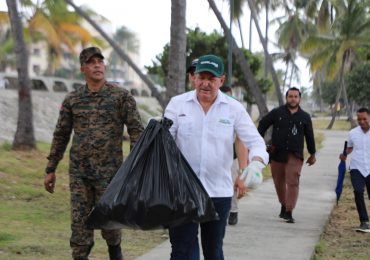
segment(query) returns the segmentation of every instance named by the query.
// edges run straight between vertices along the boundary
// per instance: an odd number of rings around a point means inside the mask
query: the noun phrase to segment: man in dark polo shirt
[[[316,162],[315,154],[316,150],[312,122],[309,114],[299,107],[301,96],[300,90],[292,86],[286,93],[286,104],[274,109],[261,119],[258,128],[259,132],[263,137],[268,129],[272,124],[273,128],[271,144],[268,150],[270,155],[270,166],[278,198],[281,205],[281,210],[279,217],[285,219],[288,224],[296,222],[292,216],[292,212],[296,205],[299,191],[299,180],[304,158],[303,152],[304,148],[304,139],[306,139],[307,149],[310,155],[306,162],[310,166]]]

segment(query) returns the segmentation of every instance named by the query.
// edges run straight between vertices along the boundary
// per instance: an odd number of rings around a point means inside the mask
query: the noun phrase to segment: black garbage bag
[[[194,221],[201,222],[218,219],[212,201],[196,175],[178,148],[168,129],[172,124],[171,120],[164,118],[161,122],[151,120],[131,152],[114,177],[96,206],[91,212],[86,223],[89,228],[100,229],[117,229],[126,227],[145,230],[167,228]]]

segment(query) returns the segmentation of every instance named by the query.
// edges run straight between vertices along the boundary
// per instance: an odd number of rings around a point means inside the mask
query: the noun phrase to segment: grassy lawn
[[[354,199],[353,189],[350,180],[349,174],[347,171],[343,191],[339,203],[334,207],[329,220],[321,237],[320,241],[316,246],[315,254],[313,258],[315,260],[322,260],[341,259],[345,260],[349,259],[364,260],[370,259],[370,235],[367,233],[360,233],[353,230],[359,225],[359,221]],[[365,202],[367,205],[368,212],[370,212],[369,204],[367,199],[367,195],[365,193]]]
[[[42,260],[56,260],[71,259],[71,253],[69,245],[70,229],[70,213],[68,177],[68,153],[58,167],[56,190],[54,194],[50,194],[44,191],[43,180],[46,158],[50,145],[39,143],[36,151],[28,152],[11,151],[9,143],[0,147],[0,197],[1,201],[0,208],[0,259],[5,260],[29,259]],[[168,233],[163,230],[151,231],[129,230],[123,230],[123,248],[126,259],[133,259],[147,251],[165,239]],[[90,259],[107,259],[107,247],[98,230],[95,234],[96,241]],[[127,144],[124,151],[128,151]]]

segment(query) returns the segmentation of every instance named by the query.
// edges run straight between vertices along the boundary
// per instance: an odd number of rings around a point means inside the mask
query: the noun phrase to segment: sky
[[[165,0],[74,0],[75,4],[88,6],[96,12],[102,15],[111,21],[113,31],[121,26],[124,26],[136,33],[140,41],[140,63],[139,67],[144,68],[144,65],[151,65],[156,55],[162,53],[164,45],[170,41],[171,0]],[[204,0],[187,0],[186,21],[186,27],[193,29],[198,26],[203,31],[209,33],[215,30],[223,33],[222,29],[216,17],[213,12],[209,7],[208,1]],[[309,72],[307,68],[305,60],[299,59],[297,62],[301,71],[301,85],[305,86],[309,86]],[[248,48],[249,22],[249,12],[246,5],[243,12],[245,14],[242,18],[242,26],[244,37],[244,42]],[[229,9],[227,1],[215,0],[218,8],[222,13],[225,21],[229,23]],[[254,28],[253,33],[252,52],[261,51],[263,50],[256,31]],[[235,24],[232,24],[233,36],[241,47],[240,35]],[[271,27],[270,32],[270,39],[274,39],[276,28]],[[0,10],[7,10],[5,1],[0,1]],[[264,28],[264,17],[260,16],[261,28]],[[284,64],[278,64],[277,67],[285,70]],[[271,42],[268,49],[272,50],[275,48]]]

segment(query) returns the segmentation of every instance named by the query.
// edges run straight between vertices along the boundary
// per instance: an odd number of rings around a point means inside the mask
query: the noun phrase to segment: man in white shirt
[[[361,225],[355,230],[361,232],[370,232],[369,223],[369,219],[364,199],[364,189],[366,185],[369,200],[370,198],[370,130],[369,132],[370,124],[370,119],[369,110],[366,108],[360,108],[357,112],[357,119],[359,126],[353,129],[349,132],[347,154],[352,153],[350,164],[350,169],[351,181],[354,191],[356,207]],[[339,159],[345,160],[347,157],[341,154]]]
[[[268,156],[263,138],[259,134],[254,124],[241,103],[221,93],[219,89],[225,81],[223,59],[214,55],[205,55],[198,59],[194,77],[194,86],[195,90],[173,97],[166,108],[164,116],[172,120],[173,124],[170,131],[178,146],[212,199],[220,220],[212,221],[200,224],[201,230],[201,239],[204,259],[220,260],[224,259],[222,247],[226,224],[230,209],[234,186],[230,172],[233,159],[233,150],[234,134],[236,134],[249,152],[250,163],[248,167],[262,171],[264,165],[268,163]],[[178,259],[188,259],[195,260],[199,259],[198,232],[199,223],[190,223],[169,229],[170,241],[172,245],[171,260]],[[246,190],[243,182],[238,182],[238,186],[240,193],[245,194]]]

